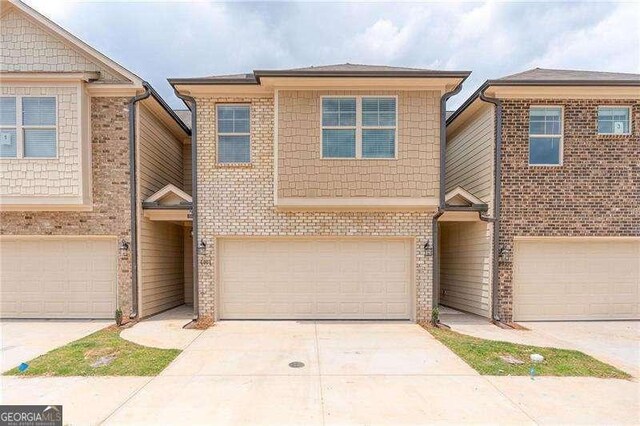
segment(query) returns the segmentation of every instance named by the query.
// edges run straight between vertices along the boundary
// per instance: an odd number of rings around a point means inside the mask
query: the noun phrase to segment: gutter
[[[147,98],[152,95],[152,88],[148,83],[142,82],[145,92],[131,98],[128,103],[129,115],[129,143],[130,189],[130,223],[132,267],[132,283],[131,287],[132,295],[132,306],[129,318],[134,320],[138,315],[138,253],[137,234],[138,230],[137,203],[137,146],[136,141],[137,137],[136,114],[136,103]]]
[[[480,219],[493,224],[492,247],[493,254],[492,269],[492,315],[494,320],[500,322],[500,317],[498,311],[499,305],[498,301],[499,285],[499,269],[498,265],[499,259],[499,239],[501,200],[501,167],[502,133],[502,102],[498,99],[485,96],[484,93],[485,87],[479,94],[480,99],[485,102],[495,105],[496,114],[495,129],[494,178],[494,207],[493,218],[485,217],[480,213]]]
[[[197,203],[197,104],[194,97],[179,93],[177,88],[173,86],[175,95],[183,101],[191,111],[191,148],[192,188],[191,192],[192,202],[192,258],[193,280],[193,320],[197,321],[199,317],[199,272],[198,268],[199,262],[198,224]]]
[[[432,304],[432,308],[437,308],[437,301],[439,297],[440,283],[440,263],[439,248],[438,219],[445,213],[445,177],[446,155],[446,103],[448,99],[457,94],[462,90],[462,81],[454,90],[444,93],[440,100],[440,167],[439,204],[438,209],[432,219],[432,269],[433,285]]]

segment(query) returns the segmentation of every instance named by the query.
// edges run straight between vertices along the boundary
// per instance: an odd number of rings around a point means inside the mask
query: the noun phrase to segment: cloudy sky
[[[474,71],[462,93],[450,101],[447,109],[454,109],[485,80],[536,67],[598,70],[640,73],[640,2],[615,3],[545,2],[444,2],[366,3],[310,2],[274,3],[179,1],[96,2],[90,1],[25,0],[31,5],[100,51],[151,83],[173,107],[183,107],[166,81],[167,77],[186,77],[248,72],[254,69],[286,68],[345,62]]]

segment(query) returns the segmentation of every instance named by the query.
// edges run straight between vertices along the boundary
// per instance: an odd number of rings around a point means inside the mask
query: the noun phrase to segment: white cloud
[[[88,1],[73,3],[50,0],[26,0],[32,5],[107,55],[152,83],[172,105],[181,105],[166,82],[166,77],[191,76],[244,72],[260,68],[279,68],[347,62],[447,69],[464,69],[474,71],[462,93],[451,102],[450,107],[458,106],[484,79],[495,78],[537,66],[636,72],[640,67],[640,3],[519,2],[341,3],[328,2],[262,3],[231,2],[227,3],[174,1],[148,2],[98,2]]]

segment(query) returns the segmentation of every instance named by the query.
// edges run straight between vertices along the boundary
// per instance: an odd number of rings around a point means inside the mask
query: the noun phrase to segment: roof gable
[[[147,198],[144,202],[146,204],[156,204],[159,206],[175,206],[188,204],[192,204],[192,197],[188,194],[172,184],[169,184],[164,187]]]
[[[459,186],[454,189],[446,193],[445,197],[445,201],[447,205],[456,206],[466,206],[481,205],[486,204],[482,200],[478,198],[463,188]]]
[[[18,0],[1,0],[2,9],[0,31],[0,38],[2,42],[2,47],[0,55],[0,71],[5,72],[100,72],[99,81],[111,83],[133,83],[140,86],[143,80],[105,56],[38,12]]]

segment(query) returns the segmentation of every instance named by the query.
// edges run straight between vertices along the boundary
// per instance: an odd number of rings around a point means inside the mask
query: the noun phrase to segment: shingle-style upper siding
[[[445,182],[445,191],[450,191],[459,186],[468,191],[488,204],[493,204],[492,196],[493,176],[493,156],[495,141],[495,115],[493,105],[488,104],[478,111],[448,137],[446,153]]]
[[[439,185],[439,91],[279,91],[278,168],[278,197],[318,197],[322,198],[341,197],[438,197]],[[321,159],[321,95],[353,95],[398,96],[397,113],[397,160],[379,159]]]
[[[129,145],[128,133],[127,98],[93,98],[91,104],[91,145],[93,162],[92,167],[93,194],[92,205],[93,211],[87,212],[52,211],[48,212],[0,212],[0,235],[59,235],[72,236],[95,235],[115,235],[119,241],[130,241]],[[127,317],[131,307],[131,250],[118,252],[118,303]]]
[[[100,72],[100,80],[112,82],[128,82],[126,78],[110,70],[106,66],[88,58],[75,49],[62,42],[61,38],[54,36],[43,29],[20,12],[16,10],[11,10],[2,17],[0,24],[0,71],[29,72],[80,72],[95,71]]]
[[[55,96],[57,100],[57,158],[47,159],[0,159],[0,196],[62,196],[77,197],[81,195],[81,187],[80,144],[78,136],[80,120],[79,101],[79,88],[55,86],[51,87],[29,87],[2,85],[0,92],[3,96]]]
[[[274,101],[273,97],[255,98],[230,98],[198,97],[198,163],[197,167],[199,240],[205,240],[206,248],[199,253],[199,302],[200,314],[204,316],[215,315],[217,279],[217,239],[221,237],[240,236],[246,237],[253,236],[267,237],[272,236],[303,237],[323,236],[346,237],[363,236],[372,237],[387,236],[414,237],[414,274],[417,310],[417,320],[424,321],[430,317],[432,297],[432,257],[425,253],[424,244],[431,241],[431,220],[434,212],[279,212],[274,205],[273,189],[274,157]],[[216,103],[235,103],[242,102],[251,104],[251,164],[238,166],[216,165]]]
[[[585,236],[640,236],[640,100],[576,100],[556,99],[534,100],[503,100],[503,123],[502,172],[500,246],[509,249],[499,262],[500,276],[499,302],[501,319],[508,321],[512,320],[512,269],[513,237],[518,236],[560,236],[564,237]],[[532,105],[559,105],[564,107],[563,165],[554,167],[528,166],[528,146],[529,110]],[[609,105],[632,106],[632,135],[597,135],[597,108]]]

